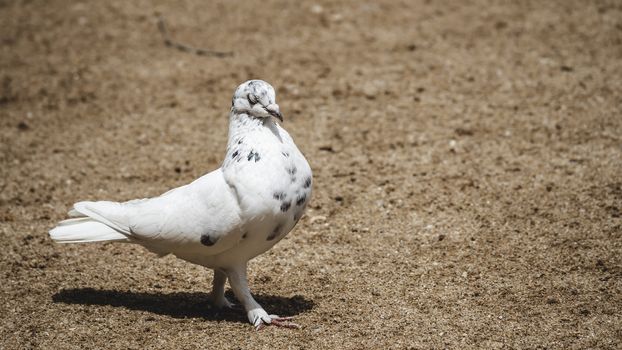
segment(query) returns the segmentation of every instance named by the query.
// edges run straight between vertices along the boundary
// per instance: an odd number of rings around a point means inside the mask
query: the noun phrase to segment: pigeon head
[[[278,104],[275,103],[275,91],[273,87],[265,81],[259,80],[249,80],[238,86],[234,94],[232,102],[232,111],[235,113],[244,113],[256,118],[264,118],[275,117],[281,121],[283,120]]]

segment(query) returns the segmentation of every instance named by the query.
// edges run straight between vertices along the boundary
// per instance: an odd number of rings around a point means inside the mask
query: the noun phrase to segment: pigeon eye
[[[250,92],[247,96],[247,98],[250,104],[253,105],[257,103],[258,101],[257,96],[251,93]]]

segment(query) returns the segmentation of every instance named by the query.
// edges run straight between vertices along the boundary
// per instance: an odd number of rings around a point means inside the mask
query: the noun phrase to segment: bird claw
[[[254,326],[256,331],[259,331],[270,325],[273,325],[279,327],[293,329],[300,329],[301,326],[291,321],[294,317],[281,317],[277,315],[268,315],[264,310],[260,309],[261,310],[256,311],[252,322]],[[256,310],[252,310],[252,312]]]
[[[299,329],[302,327],[294,322],[290,322],[294,317],[279,317],[275,315],[270,315],[269,321],[263,320],[265,319],[260,319],[255,325],[255,331],[259,331],[265,328],[270,325],[273,325],[279,327],[293,329]]]
[[[292,317],[282,317],[284,318],[280,318],[272,319],[272,320],[271,324],[280,327],[294,329],[299,329],[302,327],[301,326],[293,322],[289,322],[294,318]]]

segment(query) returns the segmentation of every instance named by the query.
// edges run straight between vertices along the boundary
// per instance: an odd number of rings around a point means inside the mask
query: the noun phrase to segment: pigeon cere
[[[0,0],[0,299],[0,350],[45,349],[271,349],[621,349],[622,337],[622,0],[469,0],[247,1],[215,0],[104,1]]]

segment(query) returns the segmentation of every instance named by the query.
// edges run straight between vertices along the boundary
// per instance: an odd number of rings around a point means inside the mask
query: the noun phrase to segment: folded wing
[[[203,254],[217,254],[234,246],[239,240],[241,223],[239,206],[235,194],[225,182],[220,168],[189,184],[167,192],[159,197],[135,200],[121,203],[106,201],[89,202],[85,201],[76,203],[69,215],[76,217],[62,222],[49,233],[54,240],[71,243],[114,240],[138,243],[157,253],[162,255],[182,250],[196,250]]]

